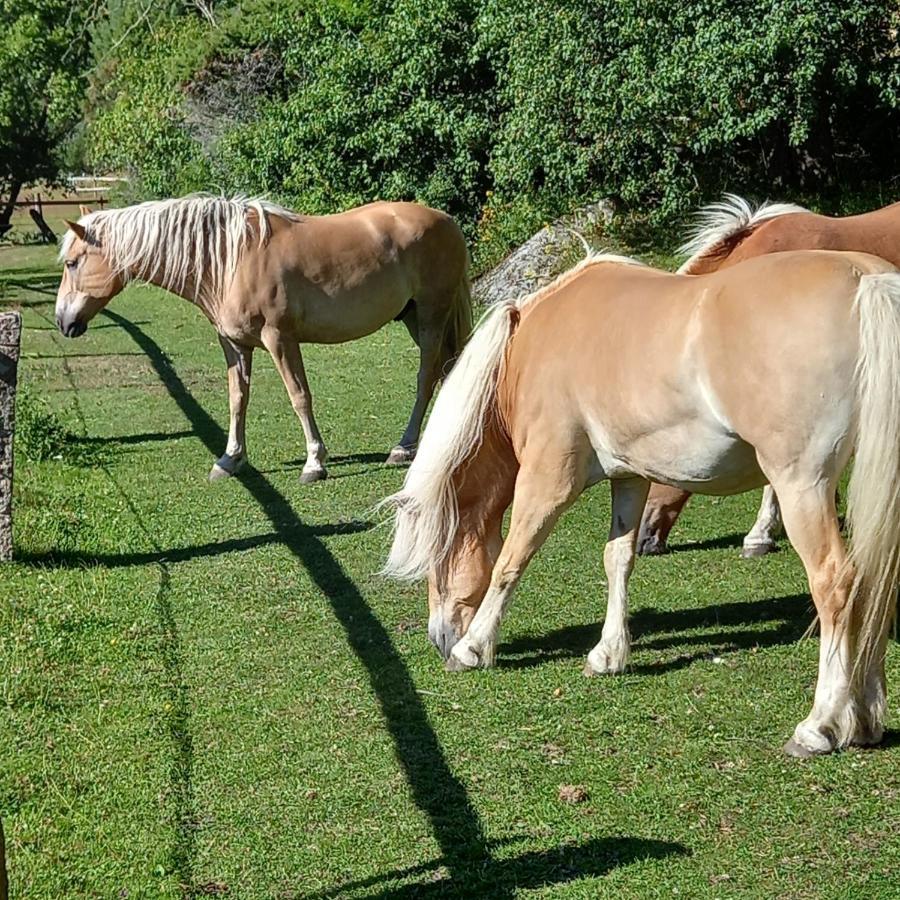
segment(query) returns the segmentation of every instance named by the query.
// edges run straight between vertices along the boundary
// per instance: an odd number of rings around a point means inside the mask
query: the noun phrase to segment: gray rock
[[[520,297],[536,290],[554,278],[559,272],[561,260],[582,243],[576,232],[610,222],[614,214],[614,203],[607,198],[582,207],[543,228],[508,256],[498,266],[473,281],[473,296],[476,302],[487,305]]]

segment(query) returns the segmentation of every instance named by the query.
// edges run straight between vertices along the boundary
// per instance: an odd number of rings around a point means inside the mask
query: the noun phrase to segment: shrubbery
[[[690,0],[681,4],[651,0],[383,0],[358,3],[329,0],[258,1],[234,9],[218,3],[216,28],[197,16],[184,14],[153,30],[134,28],[117,52],[103,59],[104,89],[96,90],[87,147],[96,164],[134,171],[146,193],[171,194],[202,188],[266,192],[311,213],[331,210],[377,198],[415,198],[448,209],[493,249],[510,242],[574,203],[608,194],[663,221],[724,188],[780,197],[856,190],[865,182],[884,183],[897,172],[896,140],[900,118],[900,56],[896,47],[900,14],[893,5],[865,0]],[[184,88],[213,60],[227,64],[262,46],[279,64],[278,79],[266,97],[253,98],[254,121],[237,121],[212,143],[201,144],[186,121]]]

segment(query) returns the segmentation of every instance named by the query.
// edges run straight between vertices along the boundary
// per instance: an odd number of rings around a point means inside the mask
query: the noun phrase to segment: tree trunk
[[[18,198],[22,185],[22,181],[18,179],[14,179],[10,185],[7,201],[0,210],[0,237],[10,230],[11,226],[10,221],[15,208],[15,204]]]

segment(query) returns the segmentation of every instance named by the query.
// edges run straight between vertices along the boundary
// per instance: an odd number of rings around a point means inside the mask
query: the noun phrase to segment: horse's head
[[[461,524],[447,558],[428,572],[428,593],[429,613],[428,638],[446,660],[449,656],[452,648],[465,634],[489,587],[493,566],[502,545],[501,525],[502,515],[502,510],[499,515],[477,527]]]
[[[57,296],[56,309],[56,321],[61,333],[68,337],[78,337],[86,331],[88,322],[124,287],[123,278],[113,270],[105,258],[98,241],[90,234],[82,222],[77,223],[67,222],[69,232],[64,241],[62,254],[64,269]]]
[[[448,658],[453,647],[467,631],[489,588],[493,569],[502,546],[502,520],[511,500],[517,465],[508,441],[495,426],[485,431],[482,443],[474,457],[454,476],[452,487],[456,495],[458,522],[447,554],[428,570],[429,638],[444,658]]]

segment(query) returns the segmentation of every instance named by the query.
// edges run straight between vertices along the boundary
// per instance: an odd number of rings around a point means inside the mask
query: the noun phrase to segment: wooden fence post
[[[21,330],[21,315],[17,312],[0,313],[0,562],[11,560],[13,551],[12,524],[13,445],[15,413],[15,401]]]

